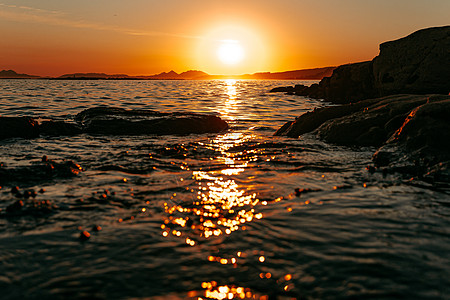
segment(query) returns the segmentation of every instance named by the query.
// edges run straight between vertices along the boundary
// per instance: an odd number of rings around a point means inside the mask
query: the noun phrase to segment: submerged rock
[[[157,135],[174,134],[189,134],[216,133],[228,129],[228,124],[219,117],[211,115],[188,113],[164,113],[147,110],[127,110],[119,108],[97,107],[83,111],[74,118],[82,124],[86,133],[95,134],[120,135],[130,135],[153,134]]]
[[[82,241],[86,241],[90,239],[91,234],[87,231],[86,230],[81,232],[80,231],[79,239]]]
[[[24,200],[17,200],[7,206],[5,210],[5,214],[0,214],[0,217],[25,217],[29,216],[34,217],[42,217],[52,213],[57,209],[57,206],[53,204],[48,200],[43,200],[39,201],[34,199],[26,199]]]
[[[45,155],[42,160],[38,162],[34,162],[27,166],[18,166],[13,168],[1,167],[0,170],[0,184],[7,185],[22,183],[36,183],[59,178],[68,178],[76,176],[85,170],[80,165],[70,160],[60,159],[56,160],[48,159]],[[22,194],[18,187],[13,187],[10,193],[19,198],[34,198],[38,194],[33,190],[24,191]],[[46,191],[42,188],[38,193],[43,193]]]
[[[334,70],[332,76],[323,78],[319,83],[306,88],[298,89],[294,87],[275,88],[270,92],[286,92],[293,91],[296,95],[307,96],[342,104],[372,98],[404,93],[413,94],[443,94],[448,95],[450,91],[450,46],[450,26],[444,26],[420,30],[398,40],[382,43],[379,55],[371,61],[349,64],[340,66]]]
[[[2,139],[18,137],[25,138],[34,138],[39,136],[38,123],[33,119],[29,117],[0,117],[0,140]]]

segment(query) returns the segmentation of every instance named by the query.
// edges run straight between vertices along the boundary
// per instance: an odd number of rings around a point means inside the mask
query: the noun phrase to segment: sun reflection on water
[[[244,132],[236,132],[230,131],[216,136],[206,141],[198,143],[201,147],[219,153],[210,159],[209,164],[202,166],[189,165],[184,161],[181,169],[190,174],[190,178],[186,175],[183,180],[177,178],[177,182],[183,182],[184,192],[172,194],[164,204],[164,211],[166,215],[161,225],[162,237],[180,239],[188,246],[204,249],[204,244],[216,238],[229,236],[240,230],[244,231],[249,229],[249,223],[264,219],[260,208],[268,204],[267,199],[261,201],[256,189],[247,179],[255,176],[245,177],[245,173],[254,161],[259,159],[259,149],[249,149],[242,146],[246,143],[255,139],[255,135]],[[227,267],[238,268],[249,263],[263,267],[265,271],[261,273],[260,267],[256,268],[255,277],[259,280],[276,280],[280,290],[288,291],[284,286],[285,280],[279,283],[274,277],[280,278],[267,271],[268,266],[267,256],[261,251],[253,250],[247,253],[247,249],[236,249],[235,254],[204,253],[204,259],[209,263]],[[202,282],[203,293],[199,294],[195,291],[197,299],[269,299],[265,295],[254,292],[250,289],[234,285],[218,285],[216,281]],[[224,89],[227,97],[220,109],[221,115],[226,116],[228,120],[232,120],[240,108],[236,86],[236,80],[227,80]],[[245,185],[238,184],[242,179],[247,180]]]
[[[215,281],[209,281],[207,282],[202,282],[201,286],[204,290],[203,292],[193,291],[189,292],[188,295],[190,298],[200,300],[213,299],[217,300],[232,299],[249,299],[268,300],[273,298],[257,292],[247,287],[237,286],[232,284],[228,285],[220,285]],[[283,290],[286,292],[291,288],[292,284],[289,283],[292,277],[291,274],[287,274],[285,277],[280,279],[281,280],[276,281],[283,286]],[[279,296],[275,299],[286,299],[294,300],[298,298],[293,297],[283,296]],[[271,279],[271,273],[265,273],[262,278]]]
[[[191,193],[177,196],[174,194],[168,202],[164,203],[164,209],[168,216],[164,221],[162,234],[166,237],[170,235],[184,238],[187,244],[193,246],[197,243],[195,239],[224,235],[228,235],[239,229],[246,230],[245,224],[262,218],[263,214],[254,210],[260,201],[255,193],[249,192],[252,186],[240,187],[232,177],[244,172],[250,161],[240,152],[227,152],[231,147],[238,146],[253,137],[242,133],[227,132],[212,139],[203,145],[212,150],[219,151],[221,155],[215,158],[216,163],[224,166],[218,170],[206,171],[198,170],[192,172],[192,184],[185,189]]]
[[[174,204],[164,203],[165,212],[170,216],[164,222],[162,227],[164,236],[170,235],[181,237],[183,234],[181,230],[175,229],[180,227],[187,229],[186,235],[208,238],[212,236],[219,236],[225,234],[229,234],[239,229],[245,229],[244,224],[263,217],[262,213],[256,212],[254,207],[259,203],[256,193],[247,194],[245,190],[240,188],[233,179],[226,179],[213,173],[218,173],[216,172],[193,171],[193,178],[197,184],[196,189],[192,191],[194,197],[179,204]],[[186,238],[186,243],[192,246],[196,244],[193,236]]]
[[[224,94],[226,98],[223,103],[223,104],[218,107],[219,112],[221,116],[230,121],[233,121],[237,118],[234,116],[238,115],[239,111],[241,108],[240,101],[238,101],[237,81],[233,79],[228,79],[224,81]]]

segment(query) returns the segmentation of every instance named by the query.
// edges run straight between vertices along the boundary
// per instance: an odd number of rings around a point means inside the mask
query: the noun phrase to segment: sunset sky
[[[66,73],[83,72],[123,73],[131,75],[147,75],[172,70],[181,72],[192,69],[205,71],[210,74],[239,74],[266,71],[272,72],[317,67],[331,66],[371,59],[378,54],[379,43],[405,36],[419,29],[450,24],[450,0],[306,0],[257,0],[208,0],[157,0],[130,0],[126,1],[108,0],[82,0],[74,1],[46,0],[12,1],[0,0],[0,69],[12,69],[18,72],[39,75],[61,75]]]

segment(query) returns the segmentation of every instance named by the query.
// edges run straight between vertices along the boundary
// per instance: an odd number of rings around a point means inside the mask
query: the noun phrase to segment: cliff
[[[373,157],[374,166],[368,168],[373,172],[379,168],[385,171],[400,171],[432,183],[450,183],[450,90],[450,26],[420,30],[400,40],[380,44],[380,54],[371,61],[345,65],[336,68],[331,77],[324,78],[321,82],[310,87],[299,85],[294,87],[276,88],[274,92],[284,92],[324,99],[345,105],[324,107],[304,114],[282,126],[275,134],[298,138],[301,134],[310,133],[327,142],[347,146],[373,146],[378,148]]]
[[[423,94],[435,93],[447,95],[450,91],[450,26],[444,26],[419,30],[403,38],[380,44],[380,54],[370,61],[344,65],[340,66],[334,70],[332,76],[323,78],[319,84],[315,84],[310,87],[299,86],[273,90],[274,92],[283,91],[294,93],[298,95],[324,99],[334,103],[348,103],[371,98],[404,93]]]

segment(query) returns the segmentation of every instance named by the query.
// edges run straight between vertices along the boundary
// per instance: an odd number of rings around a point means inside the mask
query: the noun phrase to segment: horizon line
[[[152,77],[160,75],[168,74],[172,72],[178,75],[189,72],[200,72],[204,73],[204,76],[211,76],[222,77],[226,76],[233,77],[248,76],[260,74],[275,74],[292,72],[316,70],[323,69],[335,68],[338,66],[325,66],[323,67],[316,67],[297,69],[293,69],[281,71],[258,71],[253,73],[233,74],[210,74],[201,70],[195,69],[189,69],[185,71],[179,72],[170,69],[170,71],[165,71],[154,74],[142,75],[144,74],[135,75],[131,75],[124,73],[116,72],[118,73],[94,72],[82,72],[64,73],[60,75],[40,75],[25,73],[19,73],[13,69],[4,69],[0,70],[0,72],[5,72],[12,71],[18,75],[31,76],[42,78],[58,78],[63,76],[76,75],[91,75],[95,74],[109,76],[124,76],[133,78],[134,77]]]

